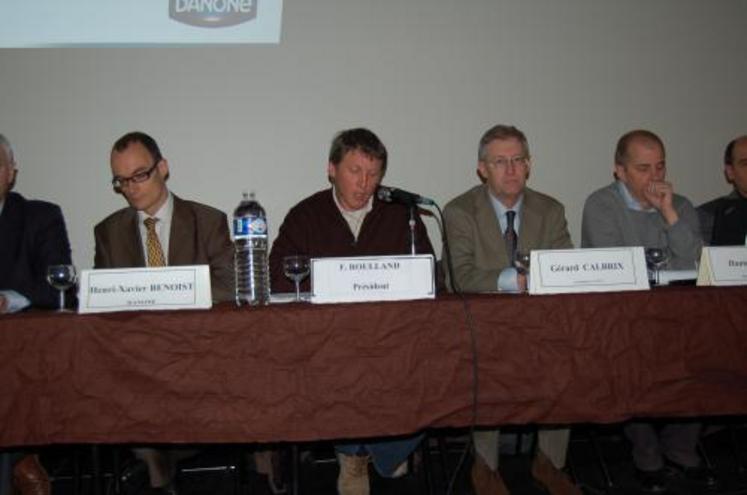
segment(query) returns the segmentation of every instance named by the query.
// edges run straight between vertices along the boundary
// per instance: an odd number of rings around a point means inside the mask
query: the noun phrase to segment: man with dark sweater
[[[376,135],[367,129],[351,129],[339,133],[332,142],[327,170],[331,188],[316,193],[294,206],[287,215],[273,244],[270,257],[271,285],[273,292],[290,292],[294,286],[283,274],[283,257],[290,255],[307,255],[311,257],[332,257],[405,254],[410,252],[409,208],[398,204],[380,202],[375,193],[386,171],[388,152]],[[340,467],[338,490],[340,494],[363,495],[369,493],[368,464],[370,458],[378,472],[384,476],[395,477],[402,472],[399,467],[420,441],[420,435],[400,440],[366,444],[346,444],[336,446]],[[416,217],[416,251],[420,254],[433,254],[423,221]],[[308,281],[304,281],[303,288],[308,291]]]
[[[726,196],[720,197],[698,207],[704,244],[713,245],[742,245],[747,244],[747,134],[733,140],[727,145],[724,155],[724,173],[727,181],[733,185],[733,191]]]

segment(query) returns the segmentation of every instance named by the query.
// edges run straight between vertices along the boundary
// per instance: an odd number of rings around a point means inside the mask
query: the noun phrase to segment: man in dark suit
[[[728,195],[717,198],[698,207],[698,211],[701,224],[703,243],[710,245],[740,245],[747,244],[747,135],[732,140],[727,146],[724,155],[724,172],[726,179],[733,187],[732,192]]]
[[[444,211],[445,226],[451,254],[450,260],[454,279],[450,281],[450,287],[465,292],[478,292],[526,289],[526,276],[516,268],[517,252],[528,252],[533,249],[555,249],[572,248],[563,206],[555,199],[526,187],[531,162],[527,140],[523,132],[513,126],[497,125],[485,132],[479,143],[477,171],[484,183],[473,188],[449,202]],[[569,429],[542,427],[538,434],[538,448],[531,469],[532,477],[554,495],[581,495],[580,491],[560,469],[564,467],[569,435]],[[509,493],[498,471],[498,430],[481,430],[474,433],[476,455],[471,475],[475,492],[479,495],[505,495]]]
[[[47,202],[26,199],[18,193],[11,192],[17,175],[16,160],[11,144],[5,136],[0,133],[0,314],[19,311],[27,307],[54,307],[57,303],[57,293],[46,281],[46,272],[49,265],[71,263],[71,251],[61,210],[58,206]],[[49,494],[50,482],[36,455],[24,455],[17,453],[4,454],[2,471],[8,471],[13,463],[13,481],[21,494]],[[0,495],[10,494],[10,475],[6,472],[0,472]]]
[[[11,191],[17,174],[15,159],[10,143],[4,136],[0,135],[0,240],[0,313],[18,311],[28,306],[41,307],[56,307],[58,294],[46,281],[46,272],[49,265],[71,263],[71,251],[61,210],[58,206],[51,203],[26,199],[21,195]]]
[[[111,152],[110,163],[113,177],[112,182],[115,191],[125,197],[129,206],[110,215],[95,227],[95,268],[117,268],[207,264],[210,268],[212,295],[214,300],[225,301],[234,299],[233,246],[230,239],[226,215],[217,209],[194,202],[180,199],[169,191],[166,183],[170,170],[155,140],[143,132],[133,132],[125,135],[115,142]],[[146,463],[153,493],[174,493],[172,481],[176,460],[184,451],[159,451],[148,448],[134,449],[135,454]]]

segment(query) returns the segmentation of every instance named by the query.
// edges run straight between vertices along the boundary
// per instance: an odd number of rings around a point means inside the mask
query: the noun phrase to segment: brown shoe
[[[583,495],[581,490],[576,486],[566,474],[554,466],[550,461],[543,453],[538,451],[533,461],[531,469],[531,473],[535,481],[537,482],[552,495]]]
[[[510,494],[498,471],[492,471],[479,455],[475,455],[475,457],[471,471],[471,477],[474,491],[476,495],[510,495]]]
[[[38,456],[34,455],[27,455],[15,463],[13,470],[13,479],[15,488],[22,495],[49,495],[51,491],[51,485],[47,473],[39,461]]]
[[[369,483],[368,468],[369,459],[368,456],[363,456],[349,455],[338,453],[338,461],[340,469],[337,482],[338,494],[343,495],[369,495],[370,491]]]

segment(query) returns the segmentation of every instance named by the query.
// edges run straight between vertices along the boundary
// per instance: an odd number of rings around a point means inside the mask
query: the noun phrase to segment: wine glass
[[[296,302],[300,302],[300,283],[305,277],[309,275],[310,270],[309,257],[301,255],[292,255],[283,258],[283,268],[285,276],[294,281],[296,293]]]
[[[515,257],[514,262],[514,266],[520,274],[525,274],[529,272],[530,262],[530,252],[517,251]]]
[[[66,264],[60,265],[49,265],[47,271],[47,282],[53,287],[59,291],[59,307],[58,312],[65,312],[65,291],[72,287],[75,283],[77,278],[76,268],[72,265]]]
[[[652,248],[645,248],[645,257],[648,267],[654,271],[656,286],[660,285],[660,270],[663,265],[667,263],[668,259],[668,254],[666,249],[662,248]]]

